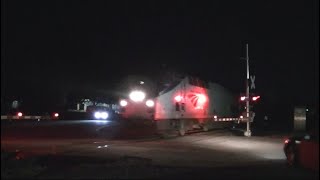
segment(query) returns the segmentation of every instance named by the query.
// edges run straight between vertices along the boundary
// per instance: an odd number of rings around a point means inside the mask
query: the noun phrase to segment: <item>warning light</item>
[[[289,138],[288,140],[287,138],[284,143],[287,144],[290,142]]]
[[[180,102],[182,99],[183,98],[179,95],[177,95],[174,99],[176,100],[174,101]]]
[[[240,100],[243,101],[247,98],[245,96],[241,96]]]
[[[256,96],[251,98],[253,99],[251,100],[255,101],[259,99],[260,97],[261,96]]]

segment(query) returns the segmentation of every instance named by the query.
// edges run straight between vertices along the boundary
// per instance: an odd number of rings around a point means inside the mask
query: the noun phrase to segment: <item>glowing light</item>
[[[100,112],[95,112],[94,117],[95,115],[95,118],[99,119],[101,116]]]
[[[97,146],[98,149],[103,148],[109,147],[107,146],[109,145],[105,145],[103,146]]]
[[[107,112],[101,112],[100,115],[102,119],[107,119],[109,115]]]
[[[204,109],[205,104],[207,100],[206,96],[202,94],[196,94],[192,97],[194,97],[191,101],[194,103],[195,109]]]
[[[97,119],[107,119],[109,115],[107,112],[95,112],[94,117]]]
[[[58,113],[54,113],[54,117],[59,117],[59,114]]]
[[[243,101],[247,98],[245,96],[241,96],[240,100]]]
[[[23,114],[21,112],[18,112],[17,114],[20,118]]]
[[[289,139],[286,139],[284,143],[287,144],[289,143]]]
[[[217,116],[215,114],[214,118],[217,119]]]
[[[240,118],[243,119],[243,116],[241,114]]]
[[[128,102],[125,100],[121,100],[120,102],[120,106],[124,107],[127,106]]]
[[[260,96],[256,96],[251,99],[254,101],[255,101],[260,98]]]
[[[154,101],[152,100],[148,100],[147,99],[146,104],[148,107],[153,107],[154,105]]]
[[[180,102],[182,99],[183,98],[179,95],[177,95],[174,99],[176,100],[174,101]]]
[[[144,92],[140,91],[134,91],[130,93],[129,96],[132,101],[136,102],[140,102],[144,100],[146,95],[145,94]]]
[[[302,142],[298,140],[295,140],[295,141],[296,144],[300,144]]]
[[[197,97],[198,95],[198,103],[202,104],[206,102],[207,99],[205,98],[207,97],[202,94],[198,94]]]

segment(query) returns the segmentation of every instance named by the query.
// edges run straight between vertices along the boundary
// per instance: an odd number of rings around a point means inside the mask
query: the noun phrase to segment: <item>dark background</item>
[[[245,56],[245,44],[249,42],[250,73],[256,76],[256,93],[261,95],[261,102],[267,108],[287,108],[288,110],[295,105],[314,105],[319,99],[316,83],[318,79],[318,21],[317,17],[318,9],[317,0],[305,1],[199,1],[78,1],[24,1],[2,0],[1,31],[1,99],[17,97],[31,101],[33,105],[52,104],[63,101],[72,92],[85,91],[90,94],[100,93],[99,96],[109,96],[119,80],[131,74],[138,74],[159,80],[165,72],[176,72],[189,74],[221,84],[236,93],[244,92],[246,73],[246,62],[240,58]]]

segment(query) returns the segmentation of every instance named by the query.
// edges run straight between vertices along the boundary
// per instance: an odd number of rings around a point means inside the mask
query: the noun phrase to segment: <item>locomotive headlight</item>
[[[146,102],[146,106],[151,107],[155,106],[154,105],[154,101],[152,100],[147,100]]]
[[[120,102],[120,106],[124,107],[127,106],[128,102],[125,100],[121,100]]]
[[[144,92],[140,91],[132,91],[129,95],[130,99],[135,102],[140,102],[144,100],[146,95],[145,94]]]

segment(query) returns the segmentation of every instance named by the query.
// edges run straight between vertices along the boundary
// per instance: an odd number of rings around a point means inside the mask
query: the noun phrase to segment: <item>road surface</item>
[[[18,150],[34,156],[50,154],[53,158],[49,164],[57,164],[63,168],[57,172],[57,167],[50,169],[43,176],[56,177],[65,176],[67,171],[68,177],[119,177],[128,178],[133,177],[186,178],[195,178],[242,179],[246,178],[253,179],[268,179],[272,178],[295,179],[315,179],[319,177],[318,173],[307,170],[287,167],[285,163],[285,156],[283,152],[283,137],[249,137],[237,136],[227,130],[217,130],[206,132],[190,134],[183,137],[174,137],[162,139],[154,134],[151,124],[140,125],[111,122],[100,124],[95,124],[91,122],[78,122],[39,122],[19,123],[2,125],[1,146],[5,151],[14,151]],[[70,165],[63,167],[65,163]]]

